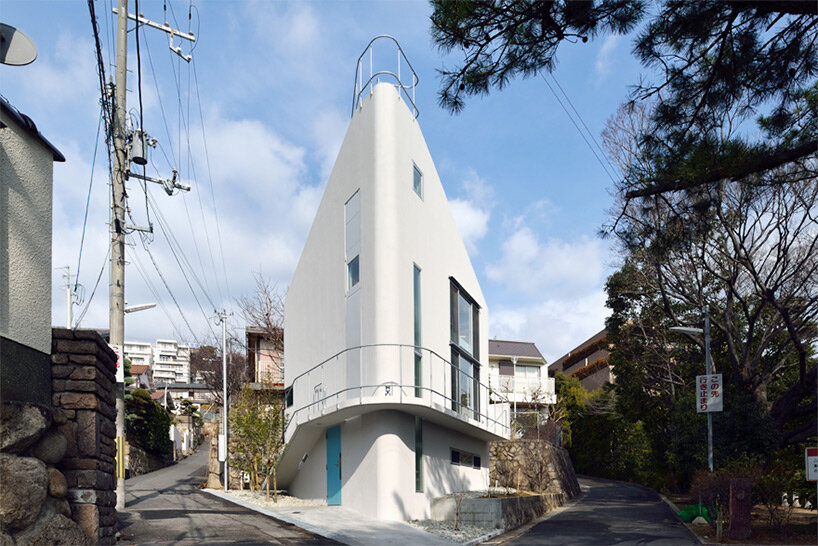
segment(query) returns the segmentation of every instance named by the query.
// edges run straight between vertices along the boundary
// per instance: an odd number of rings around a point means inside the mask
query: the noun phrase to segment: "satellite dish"
[[[0,63],[8,65],[20,66],[29,64],[35,60],[37,56],[37,50],[35,44],[28,36],[11,26],[0,23]]]

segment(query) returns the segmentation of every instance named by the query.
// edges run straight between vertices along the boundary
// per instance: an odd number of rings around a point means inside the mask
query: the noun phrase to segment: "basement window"
[[[451,459],[451,464],[455,465],[472,467],[476,469],[481,469],[481,457],[468,452],[452,448],[450,449]]]

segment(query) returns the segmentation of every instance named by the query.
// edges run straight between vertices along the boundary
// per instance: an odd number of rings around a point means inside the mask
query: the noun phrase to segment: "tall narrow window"
[[[422,429],[423,422],[421,418],[416,416],[415,419],[415,484],[416,492],[423,492],[423,452]]]
[[[423,176],[421,172],[417,166],[413,164],[413,189],[416,194],[423,200]]]
[[[450,292],[450,302],[451,362],[452,366],[451,381],[451,389],[452,409],[464,415],[470,415],[479,420],[479,379],[480,375],[479,354],[479,307],[470,295],[452,278]]]
[[[347,281],[346,286],[348,292],[357,286],[360,280],[360,265],[359,260],[361,233],[360,212],[360,192],[356,191],[350,199],[345,203],[345,250],[346,272]]]
[[[413,270],[414,331],[414,365],[415,397],[422,397],[422,358],[421,317],[421,269],[415,264]]]

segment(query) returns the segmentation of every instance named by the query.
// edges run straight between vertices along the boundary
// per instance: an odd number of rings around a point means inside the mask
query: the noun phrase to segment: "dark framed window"
[[[474,300],[454,279],[450,277],[450,323],[451,367],[451,391],[452,409],[464,415],[472,415],[474,419],[479,420],[479,389],[480,375],[479,352],[479,314],[480,308]]]
[[[421,418],[416,416],[415,419],[415,484],[416,492],[423,492],[423,452],[422,427],[423,423]]]
[[[422,338],[421,333],[422,329],[421,314],[421,270],[417,265],[413,265],[413,285],[414,329],[414,373],[415,397],[422,397]]]
[[[477,469],[481,469],[481,457],[459,449],[450,448],[451,459],[451,464],[461,466],[471,467]]]
[[[421,171],[417,166],[413,164],[413,189],[416,194],[423,200],[423,176]]]

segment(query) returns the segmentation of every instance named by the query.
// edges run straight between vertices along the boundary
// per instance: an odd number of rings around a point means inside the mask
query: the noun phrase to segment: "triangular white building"
[[[285,382],[289,423],[284,437],[288,443],[279,467],[279,483],[295,496],[342,505],[381,519],[400,520],[429,517],[431,499],[452,492],[488,487],[489,441],[508,437],[508,415],[499,418],[487,392],[488,362],[487,310],[484,299],[411,104],[413,86],[371,82],[360,86],[348,129],[287,294],[285,309]]]

